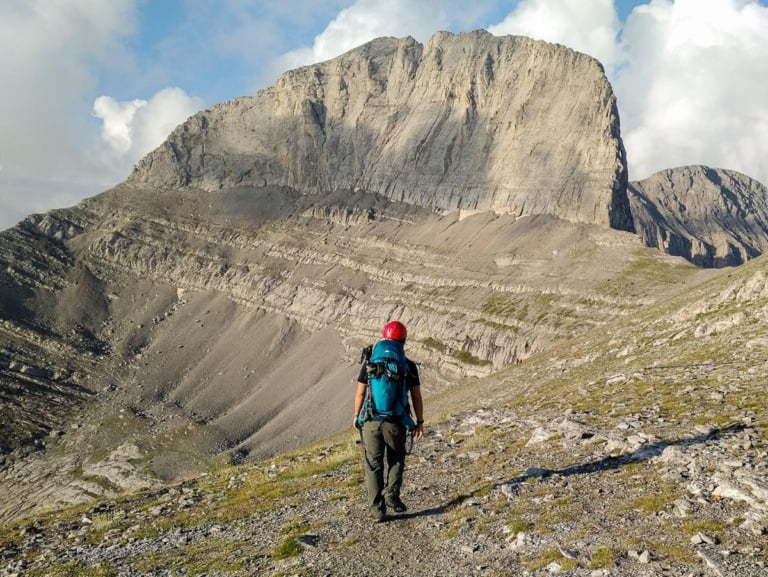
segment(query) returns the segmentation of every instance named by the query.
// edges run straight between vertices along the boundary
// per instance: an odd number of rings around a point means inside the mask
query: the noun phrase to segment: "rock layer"
[[[482,30],[468,34],[437,33],[425,46],[410,38],[380,38],[330,61],[289,71],[273,86],[252,97],[236,99],[197,114],[174,131],[165,143],[141,162],[129,180],[164,187],[195,186],[212,192],[237,186],[285,186],[306,194],[324,195],[334,191],[362,191],[436,210],[470,209],[489,210],[516,215],[548,214],[567,220],[633,230],[626,194],[627,172],[615,97],[598,61],[562,46],[519,37],[496,37]]]

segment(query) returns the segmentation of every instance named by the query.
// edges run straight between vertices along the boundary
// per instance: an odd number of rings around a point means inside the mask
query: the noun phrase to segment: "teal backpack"
[[[402,423],[409,431],[415,427],[410,412],[407,383],[408,367],[402,343],[398,341],[385,339],[378,342],[371,348],[364,349],[363,356],[366,361],[366,370],[368,377],[368,383],[364,405],[359,417],[359,423],[369,420],[376,420]]]

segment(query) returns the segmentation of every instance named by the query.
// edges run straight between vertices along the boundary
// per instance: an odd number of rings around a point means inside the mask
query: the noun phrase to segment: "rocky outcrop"
[[[167,188],[194,186],[211,192],[236,187],[286,186],[305,194],[325,195],[335,191],[363,191],[435,210],[476,209],[523,215],[546,214],[572,221],[633,230],[626,195],[627,172],[615,97],[598,61],[562,46],[519,37],[496,37],[482,30],[468,34],[438,33],[423,46],[411,38],[380,38],[330,61],[289,71],[273,86],[252,97],[233,100],[197,114],[175,130],[163,145],[142,160],[129,180]]]
[[[629,183],[628,193],[636,230],[647,246],[659,248],[672,255],[684,257],[699,266],[710,267],[736,266],[764,253],[768,246],[768,188],[756,181],[735,171],[698,166],[687,166],[661,171],[642,181]]]

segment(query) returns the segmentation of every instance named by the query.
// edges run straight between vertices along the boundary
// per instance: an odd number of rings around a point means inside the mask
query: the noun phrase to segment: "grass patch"
[[[274,549],[271,555],[274,560],[281,560],[297,556],[301,553],[301,546],[295,536],[289,536],[284,539],[284,541]]]
[[[662,511],[676,499],[682,496],[682,489],[672,484],[665,484],[654,487],[652,486],[647,486],[643,489],[648,493],[637,496],[622,507],[623,510],[637,510],[649,513],[657,513]]]
[[[477,319],[472,322],[474,322],[489,327],[496,330],[505,331],[510,331],[514,333],[518,333],[520,329],[516,326],[500,323],[483,319]]]
[[[297,556],[301,553],[302,547],[297,538],[309,529],[309,525],[299,521],[295,521],[282,529],[281,534],[286,535],[284,539],[271,553],[271,557],[276,560],[281,560]]]
[[[439,352],[443,353],[447,350],[447,346],[443,343],[431,337],[427,337],[420,342],[428,348],[435,350]]]
[[[669,543],[652,543],[648,548],[660,557],[671,562],[681,563],[690,563],[693,557],[692,550],[689,546],[677,545]]]
[[[462,363],[477,366],[485,366],[493,364],[490,360],[481,359],[477,357],[466,351],[458,351],[451,354],[451,355]]]
[[[534,527],[533,523],[526,521],[522,519],[515,519],[510,521],[506,525],[510,533],[513,537],[518,535],[520,533],[530,532]]]
[[[545,568],[553,562],[557,562],[560,566],[562,571],[567,571],[576,568],[578,564],[577,560],[565,558],[557,549],[549,549],[542,554],[542,556],[528,563],[528,569],[531,571],[537,571]]]
[[[281,535],[297,535],[308,531],[310,527],[306,523],[300,522],[294,522],[289,525],[281,529]]]
[[[669,499],[661,495],[649,495],[636,498],[624,507],[628,509],[638,509],[650,513],[656,513],[664,510],[664,509],[669,502]]]
[[[493,292],[487,296],[481,307],[481,311],[483,314],[500,317],[512,317],[521,320],[525,319],[528,313],[528,305],[526,301],[518,302],[518,300],[504,294]]]
[[[589,563],[589,569],[595,570],[602,569],[608,569],[614,566],[619,557],[619,553],[615,549],[608,547],[600,547],[593,552]]]
[[[686,532],[691,534],[702,533],[711,534],[719,537],[719,533],[725,530],[726,526],[722,523],[712,520],[700,520],[696,521],[692,520],[687,520],[682,523],[681,528]]]
[[[111,568],[108,562],[104,562],[91,566],[79,561],[75,562],[57,561],[47,568],[39,570],[30,570],[25,574],[31,577],[48,577],[52,576],[61,577],[81,577],[84,575],[91,577],[116,577],[118,574],[117,570]]]
[[[203,542],[142,555],[133,562],[135,569],[142,573],[151,573],[162,571],[174,574],[182,569],[184,575],[202,575],[214,573],[228,573],[243,570],[246,559],[240,550],[236,550],[237,545],[227,540],[208,538]]]

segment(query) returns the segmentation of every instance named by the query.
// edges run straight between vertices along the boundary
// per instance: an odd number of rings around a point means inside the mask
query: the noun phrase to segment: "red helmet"
[[[400,321],[391,321],[384,326],[382,330],[382,337],[385,339],[389,339],[399,341],[405,341],[407,336],[407,331],[405,326]]]

